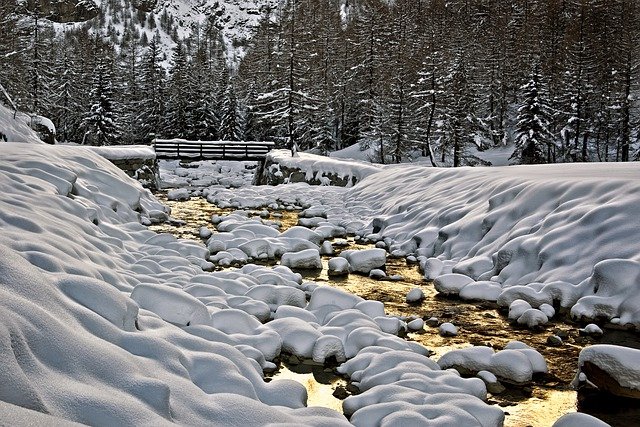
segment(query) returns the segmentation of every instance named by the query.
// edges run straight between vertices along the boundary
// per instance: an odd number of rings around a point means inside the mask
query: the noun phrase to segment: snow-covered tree
[[[511,156],[511,158],[522,164],[535,164],[546,163],[551,160],[551,148],[553,144],[553,136],[549,130],[549,126],[550,122],[549,118],[551,113],[550,108],[541,90],[540,75],[535,71],[527,84],[523,85],[521,89],[522,93],[523,101],[518,110],[517,122],[515,130],[515,150]]]
[[[94,70],[93,83],[89,98],[91,103],[90,110],[85,116],[81,126],[84,130],[84,137],[82,143],[90,145],[111,145],[119,143],[119,139],[121,131],[117,124],[118,120],[113,98],[113,82],[112,75],[113,57],[107,53],[107,49],[103,48],[99,48],[96,54],[96,61]]]

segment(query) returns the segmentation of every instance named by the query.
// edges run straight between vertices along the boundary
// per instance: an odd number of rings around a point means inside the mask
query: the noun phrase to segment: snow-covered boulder
[[[298,252],[291,252],[283,254],[281,258],[281,264],[290,268],[297,269],[322,269],[322,264],[319,251],[316,249],[308,249]]]
[[[340,257],[346,258],[349,263],[351,271],[364,274],[369,274],[370,271],[374,269],[378,269],[382,267],[386,264],[386,250],[375,248],[374,249],[356,250],[348,250],[341,252]]]
[[[508,344],[504,350],[496,352],[491,348],[479,346],[450,351],[442,356],[438,361],[438,365],[443,369],[453,368],[464,374],[474,375],[481,371],[488,371],[507,382],[518,384],[525,384],[531,381],[534,374],[547,372],[547,365],[540,353],[522,343],[515,341]]]
[[[458,329],[456,326],[449,322],[444,322],[446,323],[442,323],[439,327],[439,334],[444,337],[452,337],[457,335],[458,333]]]
[[[418,288],[412,288],[407,294],[405,299],[408,304],[417,303],[423,300],[424,300],[425,296],[424,292],[422,289]]]
[[[597,387],[602,390],[618,396],[640,399],[640,350],[618,346],[601,344],[583,348],[580,353],[578,363],[580,372],[584,373],[589,381]]]
[[[345,276],[349,274],[350,267],[348,261],[344,258],[340,257],[331,258],[328,262],[328,276]]]
[[[474,281],[473,279],[465,275],[456,273],[452,273],[448,274],[445,274],[437,277],[434,282],[434,286],[437,291],[445,295],[458,295],[463,288],[468,285]]]

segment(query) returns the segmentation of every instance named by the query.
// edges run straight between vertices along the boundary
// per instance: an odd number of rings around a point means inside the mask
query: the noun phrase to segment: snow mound
[[[640,324],[640,312],[632,307],[638,307],[640,252],[640,228],[637,224],[637,208],[640,204],[640,168],[637,163],[617,164],[581,164],[442,169],[413,166],[391,167],[368,177],[348,191],[348,206],[370,205],[377,214],[359,234],[387,243],[390,251],[421,257],[426,279],[431,279],[448,273],[444,260],[455,260],[451,272],[469,277],[459,282],[441,279],[438,285],[443,292],[452,293],[461,292],[467,284],[463,281],[491,281],[502,286],[505,305],[516,299],[524,299],[537,309],[541,304],[558,305],[567,309],[574,307],[573,315],[587,320],[596,317],[619,318],[621,324]],[[486,289],[493,300],[498,289],[496,285]],[[517,286],[518,291],[510,294],[510,288]]]
[[[306,172],[306,180],[310,181],[314,179],[321,181],[330,175],[338,176],[338,178],[345,179],[350,185],[354,180],[357,182],[370,175],[380,171],[380,167],[364,161],[338,159],[306,153],[300,153],[296,156],[292,158],[290,150],[272,150],[267,156],[267,162],[274,164],[271,166],[278,166],[290,168],[296,168]]]
[[[496,352],[491,348],[479,346],[453,350],[443,355],[438,361],[438,365],[443,369],[454,368],[463,374],[474,375],[481,371],[488,371],[501,379],[512,383],[521,384],[530,382],[534,374],[547,372],[547,366],[542,355],[535,350],[519,342],[511,342],[503,350]]]
[[[296,382],[280,380],[264,383],[262,369],[272,367],[266,359],[278,356],[282,342],[279,335],[245,311],[229,307],[247,304],[255,308],[265,303],[241,295],[259,284],[253,277],[238,271],[204,274],[197,261],[207,250],[202,246],[183,242],[168,235],[156,235],[140,223],[155,213],[166,209],[138,184],[105,159],[85,148],[32,144],[27,151],[22,144],[5,143],[0,161],[0,325],[0,407],[6,420],[5,408],[15,405],[27,409],[7,411],[32,422],[62,424],[30,410],[86,424],[176,424],[203,425],[214,421],[223,425],[293,424],[298,425],[349,425],[343,416],[331,410],[306,408],[306,390]],[[272,272],[284,282],[297,278],[289,271],[275,268]],[[335,344],[328,339],[317,348],[336,355]]]

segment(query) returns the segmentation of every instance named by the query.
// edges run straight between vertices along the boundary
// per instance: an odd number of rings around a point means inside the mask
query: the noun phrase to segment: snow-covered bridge
[[[193,141],[181,139],[155,139],[153,143],[157,159],[205,160],[211,160],[260,161],[265,159],[268,152],[274,148],[274,142],[238,141]]]

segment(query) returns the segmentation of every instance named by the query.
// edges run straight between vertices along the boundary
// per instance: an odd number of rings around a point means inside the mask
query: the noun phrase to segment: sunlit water
[[[436,360],[448,351],[475,345],[487,345],[499,350],[512,340],[522,341],[538,350],[546,359],[550,373],[538,379],[532,385],[524,388],[507,386],[507,392],[495,396],[489,395],[489,403],[499,405],[506,413],[505,426],[521,427],[526,426],[550,426],[563,414],[576,411],[578,407],[576,392],[570,389],[569,384],[576,373],[578,354],[584,346],[598,342],[616,343],[637,347],[640,343],[636,335],[618,332],[606,335],[598,341],[578,334],[578,326],[564,322],[552,322],[539,332],[512,326],[494,304],[481,302],[467,302],[438,295],[432,284],[424,280],[416,265],[408,265],[404,259],[389,258],[386,267],[387,276],[400,275],[403,280],[381,281],[354,274],[344,278],[327,277],[328,257],[323,257],[323,270],[301,272],[306,279],[342,289],[367,299],[384,302],[387,314],[400,316],[435,317],[440,320],[454,323],[459,329],[457,337],[441,337],[437,327],[425,326],[423,331],[408,334],[406,338],[421,343],[431,351],[431,358]],[[308,405],[329,407],[341,412],[341,400],[333,396],[337,387],[345,387],[346,381],[320,366],[283,365],[268,378],[286,378],[298,381],[308,389]],[[229,214],[232,209],[220,209],[199,197],[186,202],[171,202],[161,195],[160,199],[172,208],[172,217],[184,221],[182,225],[163,224],[152,227],[155,231],[172,233],[178,237],[199,240],[199,228],[203,226],[216,230],[210,221],[211,216]],[[580,406],[580,410],[598,416],[613,425],[627,426],[640,425],[640,419],[635,415],[632,401],[621,408],[601,407],[588,402]],[[281,232],[297,223],[297,212],[283,211],[268,219],[281,221]],[[414,287],[421,287],[427,298],[420,304],[406,304],[405,295]],[[558,332],[566,335],[563,347],[551,347],[546,344],[547,337]],[[335,250],[371,248],[371,245],[361,245],[348,238],[349,246]],[[614,416],[608,414],[614,410],[619,413]],[[259,216],[259,210],[250,214]]]

